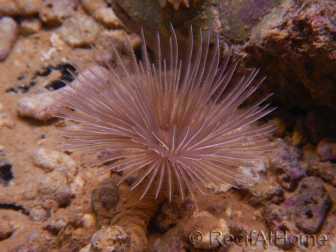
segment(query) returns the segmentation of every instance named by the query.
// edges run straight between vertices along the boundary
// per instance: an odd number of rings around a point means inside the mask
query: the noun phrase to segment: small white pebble
[[[85,184],[85,180],[82,178],[78,176],[76,176],[74,180],[70,185],[71,191],[73,195],[78,195],[82,190]]]
[[[228,207],[227,209],[226,207],[225,214],[228,218],[230,218],[232,217],[232,207]]]
[[[42,53],[43,57],[42,56],[42,60],[50,60],[53,54],[57,51],[55,47],[51,47],[48,51],[47,53]]]
[[[90,214],[87,213],[83,215],[82,219],[83,223],[83,227],[85,228],[89,228],[94,227],[97,223],[95,217],[91,214]]]
[[[75,161],[69,156],[59,151],[55,151],[47,149],[41,148],[40,148],[36,150],[35,151],[33,155],[33,161],[36,166],[41,168],[47,172],[49,172],[55,170],[63,170],[68,174],[72,176],[74,176],[77,172],[77,166]]]
[[[52,46],[58,50],[60,51],[64,48],[66,44],[61,38],[60,34],[54,33],[52,33],[50,37],[50,41]]]
[[[15,122],[11,119],[9,115],[4,113],[0,113],[0,128],[5,126],[9,128],[13,128],[15,124]]]
[[[87,244],[85,247],[81,248],[79,252],[89,252],[91,248],[91,244]]]

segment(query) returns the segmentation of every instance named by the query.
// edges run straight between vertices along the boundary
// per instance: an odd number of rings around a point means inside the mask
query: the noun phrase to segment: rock
[[[183,237],[188,237],[189,241],[193,246],[194,248],[199,249],[211,250],[223,245],[218,242],[218,240],[213,239],[210,243],[210,236],[211,238],[210,232],[214,231],[219,232],[223,235],[229,234],[229,229],[224,219],[215,217],[207,211],[202,211],[198,212],[194,212],[190,219],[186,218],[178,224],[180,229],[179,234]],[[203,234],[200,238],[199,233]],[[220,240],[224,238],[223,237],[218,239]]]
[[[281,107],[272,112],[272,119],[269,120],[268,123],[275,124],[278,128],[272,133],[274,137],[279,138],[284,138],[288,132],[292,132],[293,131],[298,120],[297,116],[293,114],[287,109],[283,107]]]
[[[295,204],[295,202],[294,201],[294,205],[288,206],[286,204],[282,205],[271,204],[266,207],[264,215],[268,225],[271,230],[278,229],[284,222],[288,222],[292,219],[292,215]]]
[[[9,0],[2,0],[0,3],[0,17],[3,16],[32,16],[38,14],[41,6],[42,4],[42,0],[15,0],[17,1]]]
[[[73,47],[83,47],[91,45],[89,44],[94,44],[97,38],[98,34],[100,30],[100,26],[96,23],[94,19],[88,16],[81,14],[76,14],[70,18],[65,21],[61,28],[61,32],[62,38],[66,42]]]
[[[60,232],[59,231],[65,228],[69,222],[70,221],[66,218],[55,218],[51,220],[50,220],[46,226],[44,226],[44,229],[55,235],[56,235]]]
[[[45,0],[43,3],[40,13],[40,19],[45,23],[51,26],[57,26],[63,23],[64,20],[74,15],[78,4],[78,0]]]
[[[42,26],[42,22],[37,18],[30,18],[28,19],[24,19],[20,21],[20,25],[19,30],[20,34],[24,35],[25,36],[38,32],[40,30]]]
[[[269,165],[265,160],[259,159],[259,160],[254,162],[255,167],[249,168],[241,166],[237,168],[239,172],[243,175],[245,179],[243,181],[241,180],[237,180],[238,185],[242,188],[247,188],[255,186],[261,183],[265,183],[265,174]]]
[[[91,203],[94,211],[97,217],[98,224],[101,226],[108,226],[118,203],[119,199],[117,190],[114,188],[106,186],[102,187],[95,188],[92,192],[91,197]]]
[[[37,205],[30,209],[29,214],[30,218],[34,221],[42,222],[47,220],[50,217],[50,213],[47,209],[40,205]]]
[[[63,49],[66,45],[66,43],[61,39],[61,35],[59,33],[55,33],[55,32],[51,34],[50,38],[50,42],[52,46],[53,47],[57,49],[58,51],[62,51]]]
[[[179,41],[179,46],[187,43],[188,32],[186,31],[191,23],[197,32],[201,27],[205,35],[206,31],[211,31],[212,33],[219,32],[229,41],[241,41],[251,36],[254,32],[259,33],[261,28],[259,24],[271,22],[272,18],[268,15],[272,9],[275,10],[272,16],[278,16],[282,13],[280,5],[282,1],[268,1],[267,3],[259,1],[252,2],[248,1],[243,1],[238,4],[224,0],[217,1],[215,6],[211,0],[201,1],[193,1],[189,9],[188,0],[170,0],[170,4],[165,5],[164,1],[152,0],[127,0],[123,1],[113,1],[112,6],[113,10],[120,19],[130,30],[139,34],[140,28],[144,28],[146,40],[150,48],[154,50],[154,43],[156,34],[156,30],[164,37],[170,38],[169,26],[171,21],[176,30]],[[162,47],[165,48],[168,44],[169,40],[167,39]],[[178,8],[182,1],[186,7],[182,8]],[[174,19],[170,18],[174,15]],[[211,38],[214,40],[215,36]]]
[[[70,175],[73,176],[77,173],[77,166],[75,161],[69,156],[59,151],[55,151],[49,150],[42,148],[40,148],[35,151],[33,155],[33,159],[34,165],[35,165],[43,169],[47,172],[50,172],[54,170],[63,170]]]
[[[285,250],[286,251],[290,250],[294,247],[290,244],[294,244],[298,242],[297,241],[293,235],[300,235],[300,233],[299,231],[292,222],[286,221],[284,221],[275,228],[274,228],[273,232],[278,234],[278,238],[276,241],[274,237],[273,236],[272,242],[277,245],[276,246]],[[289,236],[285,237],[284,234],[286,231]],[[279,238],[280,236],[280,240]]]
[[[169,3],[177,10],[179,8],[180,4],[182,4],[183,3],[185,7],[189,8],[190,7],[189,0],[168,0]],[[161,6],[164,7],[165,7],[167,0],[159,0]]]
[[[11,119],[9,115],[4,113],[0,113],[0,128],[1,128],[5,126],[9,128],[13,128],[15,124],[15,122]]]
[[[6,220],[1,220],[0,223],[0,241],[4,240],[10,237],[15,230],[15,228],[11,225],[10,221]]]
[[[293,211],[295,203],[289,205],[285,201],[284,205],[279,206],[274,204],[271,204],[266,207],[264,215],[266,220],[269,227],[273,233],[278,232],[279,235],[282,235],[285,230],[290,234],[299,234],[300,232],[292,221],[293,219]],[[290,241],[291,237],[289,237],[282,239],[277,240],[276,246],[287,250],[291,248]],[[272,242],[275,244],[275,239],[273,236]]]
[[[230,229],[230,232],[234,237],[244,233],[247,230],[245,230],[243,225],[241,223],[236,222],[232,223],[229,227]]]
[[[41,60],[45,62],[50,60],[55,57],[54,56],[54,55],[57,51],[57,49],[53,47],[51,47],[47,50],[49,51],[43,52],[42,51],[42,55]],[[50,90],[54,89],[51,87],[50,89],[48,88]]]
[[[315,175],[313,176],[320,177],[324,182],[334,185],[332,186],[336,186],[336,165],[335,163],[325,162],[313,162],[310,166],[310,175]]]
[[[97,222],[94,216],[91,214],[86,213],[86,215],[85,213],[81,219],[81,223],[82,222],[84,228],[91,228],[96,226],[97,224]]]
[[[38,14],[42,4],[42,0],[21,0],[17,1],[17,0],[15,2],[18,8],[18,15],[23,16],[32,16]]]
[[[0,3],[0,17],[3,16],[14,16],[18,14],[18,8],[15,2],[16,1],[10,0],[2,0]]]
[[[158,231],[162,233],[166,232],[169,228],[173,226],[177,223],[179,215],[179,204],[175,201],[169,202],[167,199],[161,206],[159,210],[154,217],[153,221],[155,226]]]
[[[100,8],[105,8],[107,7],[107,3],[103,0],[97,0],[93,1],[89,0],[81,0],[81,4],[86,11],[90,14],[92,14],[97,10],[102,9]]]
[[[96,48],[100,54],[95,54],[95,60],[101,64],[105,64],[104,59],[112,65],[115,58],[114,51],[111,45],[112,43],[118,52],[125,53],[129,52],[130,48],[127,45],[127,33],[123,30],[103,30],[99,35],[96,42]],[[131,43],[132,49],[136,50],[139,48],[142,42],[139,36],[133,33],[128,35]]]
[[[129,241],[128,236],[122,227],[118,226],[115,226],[111,227],[103,228],[99,230],[92,236],[91,241],[91,247],[93,252],[97,252],[124,251],[129,251],[127,249]]]
[[[273,124],[277,126],[277,129],[273,132],[273,136],[276,137],[284,137],[286,133],[286,126],[282,118],[276,117],[272,118],[272,119],[268,121],[268,123]]]
[[[57,113],[54,107],[58,102],[62,98],[58,91],[51,92],[47,92],[35,95],[24,97],[17,101],[17,111],[20,116],[25,116],[32,117],[39,120],[47,120],[53,118]]]
[[[91,243],[89,244],[88,244],[85,246],[81,248],[79,252],[90,252],[91,247]]]
[[[123,24],[117,16],[116,16],[111,8],[107,7],[108,8],[101,8],[97,10],[93,13],[93,17],[100,23],[105,26],[109,28],[116,29],[120,29],[124,28],[124,26]]]
[[[224,213],[227,218],[231,218],[232,216],[232,207],[227,207],[224,212]]]
[[[255,166],[251,168],[242,166],[237,167],[238,171],[243,177],[245,179],[237,179],[236,181],[239,188],[243,188],[248,190],[250,188],[262,183],[265,183],[265,178],[264,174],[266,173],[267,167],[265,167],[269,164],[265,163],[262,159],[258,159],[260,160],[254,162]],[[219,186],[218,192],[222,192],[224,193],[234,187],[230,184],[226,183],[221,183]],[[209,182],[208,184],[211,189],[215,191],[217,189],[213,184]]]
[[[289,146],[283,145],[283,148],[276,151],[271,152],[268,156],[271,161],[271,169],[275,174],[283,188],[289,191],[295,190],[299,181],[306,176],[305,172],[303,170],[300,165],[298,158],[302,155],[298,148],[293,147]]]
[[[140,37],[134,33],[133,33],[129,35],[130,40],[133,50],[136,51],[139,49],[140,49],[140,47],[142,43],[142,41]],[[127,50],[126,51],[127,53]]]
[[[214,42],[216,32],[221,39],[221,48],[225,49],[225,41],[232,45],[233,57],[243,59],[242,67],[256,67],[262,69],[263,73],[268,76],[265,84],[260,86],[255,96],[280,90],[282,92],[275,92],[271,99],[279,101],[288,108],[302,108],[306,109],[319,108],[325,106],[335,110],[336,106],[336,76],[331,74],[336,71],[335,59],[336,59],[334,34],[336,29],[334,0],[319,1],[315,0],[288,0],[270,1],[258,0],[252,1],[246,0],[238,1],[216,0],[190,1],[190,7],[181,6],[176,10],[168,2],[163,8],[159,0],[126,0],[124,1],[112,1],[112,7],[115,13],[125,25],[132,31],[140,34],[140,27],[144,29],[149,48],[153,49],[157,29],[163,37],[169,38],[170,21],[176,30],[181,56],[187,43],[188,29],[191,23],[195,32],[202,28],[204,35],[209,31],[213,34],[211,38]],[[272,59],[272,65],[264,59]],[[170,48],[166,44],[161,48]],[[162,43],[169,43],[168,38]]]
[[[321,227],[332,204],[332,200],[329,194],[325,189],[322,184],[321,180],[315,177],[308,177],[302,180],[296,193],[296,202],[294,211],[295,221],[296,226],[303,232],[309,234],[318,232]]]
[[[79,176],[76,176],[74,180],[70,185],[72,194],[77,196],[79,194],[82,192],[85,185],[85,180]]]
[[[260,182],[255,185],[251,186],[247,188],[248,192],[250,195],[248,200],[251,205],[256,206],[260,204],[268,204],[269,202],[274,203],[278,203],[282,202],[284,197],[283,194],[283,190],[280,185],[276,182],[276,178],[274,178],[275,176],[271,174],[266,175],[263,179],[260,179]]]
[[[63,171],[56,170],[50,173],[49,173],[43,178],[41,182],[38,186],[38,190],[41,195],[47,199],[50,199],[54,200],[61,206],[67,205],[70,202],[72,194],[67,175],[64,171]]]
[[[196,208],[196,205],[194,200],[190,198],[186,198],[182,203],[180,208],[179,211],[179,218],[190,217],[193,213]]]
[[[309,142],[310,142],[304,125],[304,116],[303,118],[302,116],[297,118],[294,128],[293,133],[291,140],[291,145],[295,147],[301,146]]]
[[[333,17],[335,8],[333,0],[318,1],[314,0],[300,0],[296,1],[289,1],[286,7],[287,11],[281,18],[275,20],[256,37],[257,42],[254,46],[252,41],[247,42],[252,46],[246,46],[244,51],[248,53],[249,61],[249,65],[257,65],[267,73],[270,84],[279,87],[272,90],[277,90],[281,87],[281,95],[275,94],[275,98],[279,99],[288,107],[297,107],[309,109],[313,109],[325,107],[335,110],[336,104],[336,93],[335,76],[328,74],[336,71],[336,66],[334,63],[336,56],[334,48],[335,48],[334,32],[336,28],[336,23]],[[261,62],[263,57],[270,57],[276,60],[272,65]]]
[[[329,138],[325,138],[321,140],[317,146],[317,153],[322,161],[326,161],[335,160],[336,158],[336,137],[331,137]]]
[[[164,251],[167,252],[186,251],[185,249],[184,251],[184,245],[183,238],[179,235],[177,226],[171,229],[160,238],[155,241],[154,243],[151,251],[154,252]]]
[[[10,252],[28,252],[26,251],[42,252],[46,250],[43,248],[43,244],[45,244],[45,242],[43,239],[45,233],[37,231],[33,231],[29,236],[25,243],[17,245],[16,247],[9,251]]]
[[[17,38],[18,34],[18,26],[16,22],[10,17],[2,17],[0,20],[0,62],[6,59],[10,53],[11,49],[13,46]]]
[[[312,111],[306,116],[305,121],[305,127],[307,128],[313,143],[317,143],[323,139],[324,138],[329,137],[336,136],[336,130],[335,132],[336,124],[336,112],[332,110],[328,109],[320,109],[318,110],[314,110]]]
[[[72,82],[72,85],[77,86],[82,85],[82,83],[89,82],[87,83],[103,81],[107,84],[108,82],[105,76],[109,76],[109,71],[105,68],[100,66],[94,65],[93,65],[86,68],[78,74],[76,79]]]

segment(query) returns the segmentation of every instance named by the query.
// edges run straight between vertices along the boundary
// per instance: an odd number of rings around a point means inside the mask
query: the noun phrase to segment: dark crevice
[[[47,67],[45,68],[44,68],[36,74],[39,76],[47,76],[51,73],[52,69],[51,67]]]
[[[0,160],[0,184],[5,185],[3,186],[8,186],[10,181],[13,179],[13,176],[11,168],[12,168],[12,165],[8,163],[2,163]]]
[[[61,80],[69,81],[70,82],[74,80],[74,77],[69,73],[71,72],[75,74],[77,73],[75,67],[70,64],[61,64],[55,67],[49,66],[41,69],[40,71],[36,72],[35,76],[33,77],[31,82],[28,84],[22,84],[18,86],[9,88],[4,92],[9,93],[27,93],[30,89],[32,87],[36,85],[35,79],[39,76],[45,77],[49,75],[52,71],[53,70],[58,70],[61,72],[62,76],[58,79],[53,81],[45,87],[51,91],[59,89],[65,86],[65,85]],[[25,75],[21,74],[17,79],[22,81],[25,77]]]
[[[14,87],[10,88],[5,91],[7,93],[27,93],[31,87],[33,87],[36,83],[33,81],[32,81],[28,84],[22,84],[16,87]]]
[[[65,83],[63,81],[59,80],[54,80],[56,81],[53,81],[45,87],[49,90],[52,91],[53,91],[61,88],[65,86]]]
[[[305,214],[307,217],[309,219],[313,218],[314,215],[313,214],[311,210],[307,211]]]
[[[0,203],[0,209],[5,209],[9,210],[22,211],[24,214],[29,215],[29,211],[27,210],[23,207],[19,205],[4,203]]]
[[[62,64],[53,69],[58,69],[62,74],[61,78],[53,81],[45,87],[51,91],[59,89],[65,86],[65,84],[62,80],[71,82],[72,80],[73,82],[74,78],[71,73],[77,74],[75,73],[77,72],[75,68],[75,67],[69,64]]]

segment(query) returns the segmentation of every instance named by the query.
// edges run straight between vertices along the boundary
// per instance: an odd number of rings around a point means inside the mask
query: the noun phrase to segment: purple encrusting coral
[[[111,170],[127,172],[118,184],[131,176],[136,176],[132,190],[142,182],[146,181],[141,198],[148,192],[151,186],[155,187],[156,198],[161,190],[167,191],[170,201],[175,189],[184,197],[186,189],[194,196],[194,187],[203,193],[217,191],[222,183],[227,183],[233,186],[243,183],[245,178],[238,172],[237,167],[251,168],[258,165],[260,155],[265,151],[272,149],[273,145],[264,135],[275,130],[275,125],[265,125],[253,128],[251,124],[272,111],[268,104],[262,104],[269,96],[268,94],[241,110],[236,110],[258,87],[263,79],[253,82],[258,71],[254,70],[247,76],[242,77],[231,83],[235,67],[226,68],[229,60],[228,54],[220,61],[219,41],[209,50],[210,35],[204,41],[200,31],[195,47],[193,37],[191,35],[185,59],[180,61],[178,55],[178,44],[173,27],[169,43],[168,58],[163,60],[159,34],[157,37],[157,50],[155,54],[156,61],[153,65],[148,56],[145,40],[142,49],[142,61],[138,62],[132,49],[132,72],[128,70],[114,48],[122,73],[117,72],[107,63],[109,71],[93,72],[89,74],[95,76],[95,81],[83,73],[76,79],[81,85],[69,83],[62,93],[66,107],[58,106],[59,116],[83,123],[78,126],[62,130],[62,134],[70,139],[62,147],[67,150],[86,148],[95,151],[105,150],[112,152],[105,159],[101,159],[93,165],[115,160],[116,162],[106,165],[102,172]]]

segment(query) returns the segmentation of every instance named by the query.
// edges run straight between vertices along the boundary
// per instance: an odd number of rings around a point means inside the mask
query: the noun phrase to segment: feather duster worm
[[[196,46],[191,34],[185,58],[181,61],[178,56],[178,45],[174,29],[171,28],[172,35],[169,39],[168,57],[164,60],[160,46],[160,36],[157,34],[157,49],[155,53],[155,64],[150,61],[143,33],[142,60],[138,61],[132,49],[131,54],[132,70],[127,69],[113,45],[117,61],[122,70],[117,72],[111,65],[107,64],[107,70],[98,72],[91,70],[90,74],[96,81],[84,74],[75,78],[81,85],[76,85],[72,81],[62,92],[64,104],[57,108],[60,117],[80,122],[79,126],[67,128],[60,133],[68,139],[63,145],[63,149],[70,150],[88,148],[94,151],[105,150],[111,154],[93,165],[110,161],[115,161],[105,166],[103,171],[126,171],[119,183],[132,176],[137,177],[132,185],[132,190],[142,182],[146,183],[141,198],[153,187],[156,198],[163,188],[170,200],[174,191],[179,192],[183,198],[187,190],[194,196],[195,188],[204,194],[216,191],[223,182],[236,187],[244,178],[238,171],[237,167],[244,167],[248,169],[255,166],[263,152],[271,149],[273,144],[263,135],[275,130],[275,125],[265,125],[258,127],[249,127],[252,123],[271,112],[273,108],[268,108],[269,104],[262,105],[269,95],[241,109],[237,109],[258,87],[263,80],[254,80],[258,71],[254,70],[247,76],[231,81],[236,66],[227,68],[229,55],[220,60],[221,56],[218,39],[210,51],[210,36],[203,40],[201,31],[196,40]],[[131,47],[129,39],[127,44]]]

